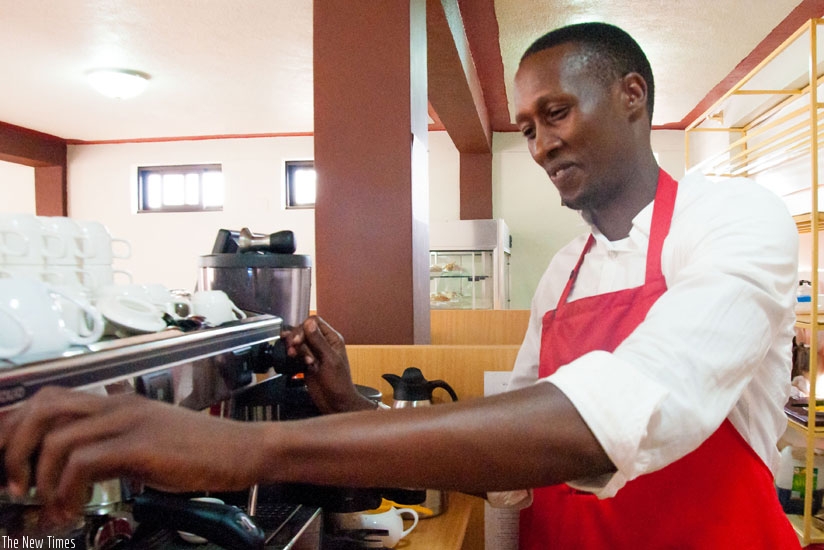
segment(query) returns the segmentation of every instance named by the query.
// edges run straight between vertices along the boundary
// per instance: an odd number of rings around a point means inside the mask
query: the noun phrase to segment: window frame
[[[294,176],[296,171],[301,169],[310,168],[314,170],[314,159],[307,160],[289,160],[285,161],[285,199],[284,203],[287,210],[298,209],[314,209],[316,202],[309,204],[293,204],[295,192],[294,188],[295,182]]]
[[[225,204],[225,181],[224,184],[224,202],[219,206],[203,206],[203,175],[208,172],[222,172],[222,164],[218,163],[199,164],[144,166],[139,166],[137,170],[137,213],[212,212],[223,211]],[[156,174],[163,176],[174,174],[188,175],[196,172],[199,177],[199,204],[165,205],[158,207],[148,207],[148,194],[146,190],[149,175]]]

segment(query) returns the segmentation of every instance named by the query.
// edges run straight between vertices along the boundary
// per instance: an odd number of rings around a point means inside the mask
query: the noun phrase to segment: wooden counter
[[[442,515],[420,520],[416,528],[394,547],[399,550],[460,550],[462,547],[472,507],[474,497],[460,493],[449,493],[446,511]],[[405,521],[405,528],[411,525],[411,521]]]

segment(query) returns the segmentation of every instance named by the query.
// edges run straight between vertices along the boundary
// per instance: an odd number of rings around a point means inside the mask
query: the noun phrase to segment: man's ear
[[[622,99],[631,121],[635,121],[641,116],[649,116],[647,110],[647,84],[645,80],[639,73],[631,72],[624,76],[621,80],[621,89]]]

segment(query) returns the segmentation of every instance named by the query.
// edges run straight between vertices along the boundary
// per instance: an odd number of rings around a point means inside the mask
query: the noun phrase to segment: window
[[[316,174],[313,161],[286,161],[286,208],[313,208],[315,204],[316,194]]]
[[[222,167],[219,163],[207,165],[192,165],[145,167],[138,167],[138,212],[181,212],[204,211],[219,211],[223,210],[224,190]]]

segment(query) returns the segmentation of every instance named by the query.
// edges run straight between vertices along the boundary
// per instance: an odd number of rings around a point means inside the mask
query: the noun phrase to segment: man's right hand
[[[305,380],[310,396],[317,407],[325,414],[370,409],[375,409],[375,404],[358,392],[353,383],[343,337],[326,322],[318,316],[310,316],[300,326],[284,330],[281,335],[286,341],[288,355],[302,360],[306,365]]]

